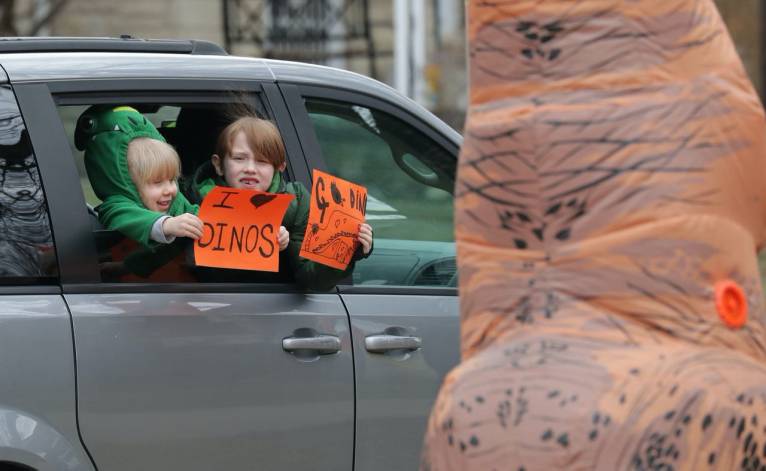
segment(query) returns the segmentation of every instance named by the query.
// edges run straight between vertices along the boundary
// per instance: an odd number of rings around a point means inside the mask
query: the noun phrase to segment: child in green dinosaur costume
[[[86,110],[79,119],[76,134],[76,145],[85,151],[84,160],[87,173],[94,191],[103,203],[97,208],[100,223],[107,228],[118,231],[145,248],[126,257],[125,264],[128,271],[146,277],[183,251],[181,241],[175,242],[177,237],[196,239],[202,235],[202,223],[196,215],[199,207],[190,203],[178,191],[177,182],[180,172],[180,159],[149,120],[133,108],[122,106],[117,108],[96,105]]]
[[[215,156],[196,170],[187,192],[189,199],[199,203],[214,186],[223,186],[264,191],[272,193],[286,193],[296,196],[289,205],[283,218],[278,237],[280,252],[280,270],[278,274],[258,272],[248,274],[238,270],[220,270],[213,275],[218,279],[228,276],[240,279],[243,275],[250,279],[257,276],[260,281],[285,282],[295,282],[305,290],[325,291],[331,289],[341,280],[351,274],[355,260],[369,256],[373,244],[371,227],[367,224],[361,224],[358,251],[346,270],[339,270],[305,259],[299,255],[308,219],[310,192],[300,182],[285,182],[281,175],[285,167],[285,149],[278,129],[270,121],[251,116],[236,119],[222,131],[218,139]]]

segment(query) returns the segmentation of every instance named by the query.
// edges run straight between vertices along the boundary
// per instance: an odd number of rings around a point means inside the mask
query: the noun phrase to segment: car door
[[[164,274],[161,280],[123,280],[108,274],[107,265],[115,257],[114,238],[89,212],[96,203],[72,140],[73,128],[79,111],[94,103],[135,106],[144,111],[178,149],[187,138],[199,140],[191,148],[207,143],[197,135],[210,129],[189,124],[197,117],[212,123],[216,106],[241,100],[278,124],[285,142],[290,163],[287,178],[306,177],[305,162],[280,96],[273,84],[252,82],[184,81],[183,88],[167,80],[108,81],[23,85],[18,88],[30,132],[44,158],[57,162],[59,174],[43,176],[44,186],[51,196],[54,233],[68,248],[60,267],[65,299],[72,314],[77,370],[79,432],[97,467],[109,471],[248,469],[279,470],[352,470],[354,389],[350,329],[346,313],[338,294],[304,294],[288,283],[225,282],[207,282],[189,269],[183,259],[176,264],[180,274]]]
[[[313,86],[283,85],[282,89],[294,112],[294,117],[312,166],[364,186],[368,189],[367,220],[374,230],[374,248],[371,257],[357,262],[351,281],[338,287],[350,317],[355,356],[355,374],[357,401],[355,467],[361,470],[416,469],[428,415],[443,377],[459,360],[457,279],[452,218],[452,197],[458,146],[403,109],[368,95]]]
[[[53,469],[65,471],[84,471],[94,469],[80,442],[76,425],[75,376],[70,316],[59,285],[59,267],[56,252],[62,248],[55,244],[50,224],[48,202],[51,196],[45,193],[41,184],[39,158],[34,152],[13,91],[8,83],[0,84],[0,376],[0,470]]]

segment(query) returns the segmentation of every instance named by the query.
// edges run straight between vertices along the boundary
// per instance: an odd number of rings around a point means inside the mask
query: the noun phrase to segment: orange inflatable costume
[[[766,470],[766,334],[756,252],[766,239],[766,128],[763,111],[712,0],[474,0],[469,2],[470,106],[456,189],[456,224],[460,278],[462,363],[447,376],[431,415],[420,469],[432,471],[463,470]]]

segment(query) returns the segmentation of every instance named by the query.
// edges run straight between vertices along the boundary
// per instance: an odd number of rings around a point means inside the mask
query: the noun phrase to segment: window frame
[[[328,169],[306,107],[303,100],[312,98],[329,100],[367,107],[387,113],[403,121],[431,139],[444,149],[446,153],[454,156],[457,170],[459,145],[398,105],[378,97],[345,89],[326,86],[291,83],[281,83],[279,85],[294,122],[309,169],[315,168],[324,171]],[[339,283],[337,289],[342,294],[375,294],[456,296],[458,292],[457,287],[442,287],[367,285],[354,285]]]
[[[96,250],[96,244],[82,191],[70,191],[80,187],[79,176],[57,105],[111,103],[125,99],[158,103],[178,101],[184,97],[188,101],[210,102],[209,98],[233,91],[249,95],[260,95],[264,109],[276,123],[282,134],[288,158],[288,173],[295,180],[308,185],[310,173],[293,124],[280,92],[275,84],[261,81],[240,81],[205,79],[193,80],[147,79],[143,80],[110,79],[106,80],[81,80],[41,83],[23,83],[14,85],[20,110],[27,126],[39,167],[49,209],[54,240],[59,258],[59,279],[64,293],[132,293],[199,292],[202,285],[205,292],[301,292],[294,283],[218,283],[196,282],[161,283],[102,283]]]

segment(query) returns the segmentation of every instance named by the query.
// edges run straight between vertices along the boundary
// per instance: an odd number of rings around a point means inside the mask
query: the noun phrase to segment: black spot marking
[[[715,463],[716,455],[714,452],[711,452],[708,457],[708,464],[711,465]]]
[[[744,393],[741,393],[736,397],[736,401],[740,403],[743,403],[745,398]]]
[[[460,451],[463,452],[465,451],[467,447],[465,443],[461,441],[459,444]]]
[[[638,368],[633,368],[629,370],[629,372],[630,374],[635,376],[639,375],[640,371]]]
[[[552,215],[559,211],[560,207],[561,209],[562,204],[560,202],[558,203],[557,203],[547,209],[545,215]]]
[[[747,452],[753,437],[753,435],[751,431],[750,433],[748,433],[745,439],[743,446],[743,451],[746,452]]]
[[[751,418],[751,423],[753,426],[757,426],[758,424],[758,420],[756,415],[753,415]]]
[[[624,404],[626,400],[626,395],[622,393],[619,399],[620,404]]]
[[[546,441],[551,439],[553,435],[553,433],[551,429],[547,429],[543,434],[541,437],[541,438],[542,441]]]
[[[669,421],[670,420],[675,416],[675,411],[670,411],[665,414],[664,418]]]
[[[522,239],[514,239],[514,243],[518,249],[526,249],[527,247],[527,242]]]
[[[474,435],[473,437],[472,435],[469,441],[470,444],[475,447],[479,445],[479,441],[477,437]]]
[[[705,430],[712,422],[712,416],[709,414],[707,414],[704,418],[702,422],[702,430]]]
[[[547,396],[549,399],[554,398],[558,396],[560,392],[557,390],[552,390],[554,391],[550,391]]]
[[[593,441],[594,440],[596,439],[598,435],[598,431],[595,429],[589,433],[589,440]]]
[[[556,33],[563,31],[563,27],[559,25],[558,21],[554,21],[554,22],[543,25],[543,28],[548,31],[555,34]]]
[[[561,52],[561,50],[557,48],[556,49],[552,49],[549,55],[548,59],[551,61],[555,60],[560,54]]]
[[[516,28],[516,32],[523,32],[528,30],[537,23],[529,21],[528,21],[521,21],[517,24]]]
[[[565,433],[558,437],[557,441],[561,446],[565,448],[568,447],[569,443],[568,435],[569,434]]]
[[[690,415],[685,415],[682,420],[683,425],[684,424],[688,424],[689,423],[691,419]]]
[[[570,228],[566,228],[556,233],[555,237],[556,239],[561,241],[568,240],[571,234]]]
[[[476,396],[475,401],[480,404],[484,403],[484,398],[481,396]]]
[[[739,439],[741,436],[744,430],[744,418],[740,418],[740,419],[737,430],[736,437]]]
[[[592,419],[594,424],[598,424],[600,420],[600,414],[597,412],[593,414],[593,419]]]

